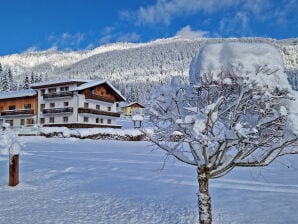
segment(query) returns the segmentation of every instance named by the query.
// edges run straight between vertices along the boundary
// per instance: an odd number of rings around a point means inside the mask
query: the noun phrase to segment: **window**
[[[49,88],[48,91],[50,93],[55,93],[56,92],[56,88]]]
[[[25,119],[21,119],[20,122],[20,126],[24,126],[25,124]]]
[[[40,111],[43,111],[44,107],[45,109],[45,104],[40,104]]]
[[[116,106],[117,107],[119,107],[119,103],[117,101]]]
[[[45,89],[41,89],[41,95],[43,96],[45,93]]]
[[[64,123],[68,123],[68,117],[63,117],[63,121]]]
[[[40,118],[40,124],[44,124],[45,123],[45,119],[44,118]]]
[[[28,124],[26,125],[33,125],[34,124],[34,120],[32,119],[27,119],[26,123]]]
[[[49,119],[49,123],[54,123],[55,121],[54,117],[50,117]]]
[[[88,117],[84,117],[84,122],[88,122]]]
[[[100,119],[100,123],[103,124],[104,123],[104,119]]]
[[[9,110],[15,110],[15,105],[10,105],[9,108]]]
[[[111,120],[109,118],[107,121],[108,124],[111,124]]]
[[[104,94],[103,90],[100,94],[102,97]]]
[[[96,118],[96,123],[99,123],[99,118]]]
[[[69,87],[67,86],[65,87],[60,87],[60,91],[63,92],[70,90],[69,89]]]
[[[50,103],[50,108],[54,108],[55,107],[55,103]]]
[[[100,110],[100,105],[96,105],[96,109],[99,110]]]
[[[108,111],[111,111],[111,107],[108,107]]]
[[[92,95],[95,95],[95,89],[92,89],[91,92]]]
[[[25,104],[24,107],[24,109],[31,109],[31,104]]]
[[[69,102],[64,102],[64,106],[67,107],[69,106]]]
[[[86,110],[89,106],[89,104],[88,103],[84,103],[84,107]]]
[[[6,124],[7,123],[11,126],[9,127],[13,127],[13,120],[6,120]]]

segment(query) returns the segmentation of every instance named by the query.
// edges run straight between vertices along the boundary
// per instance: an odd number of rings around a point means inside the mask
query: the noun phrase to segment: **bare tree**
[[[168,154],[185,163],[195,166],[197,170],[199,190],[198,197],[199,223],[206,224],[212,223],[211,202],[208,187],[209,179],[222,177],[236,167],[254,167],[267,166],[276,158],[286,154],[297,153],[298,149],[290,146],[298,142],[297,134],[290,129],[288,123],[289,106],[293,98],[288,87],[286,77],[282,81],[287,84],[278,83],[274,84],[273,80],[280,75],[275,68],[271,69],[266,66],[255,66],[254,72],[248,72],[230,64],[219,72],[207,72],[197,76],[197,85],[185,85],[175,77],[170,84],[152,92],[148,107],[148,112],[150,116],[150,120],[154,126],[153,131],[143,130],[149,139]],[[173,134],[180,132],[178,140],[172,141]]]

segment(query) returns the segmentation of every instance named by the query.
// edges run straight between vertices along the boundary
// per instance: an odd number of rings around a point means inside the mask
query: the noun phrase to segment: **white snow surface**
[[[20,184],[13,188],[7,186],[8,156],[0,154],[0,223],[12,223],[17,224],[35,223],[92,224],[97,223],[101,224],[114,223],[124,224],[131,223],[153,224],[157,223],[162,224],[176,223],[181,224],[195,223],[197,212],[197,184],[195,168],[168,158],[165,168],[160,170],[163,165],[164,153],[159,150],[152,151],[152,144],[147,142],[135,142],[88,140],[35,137],[20,137],[25,144],[20,157]],[[297,223],[298,215],[296,211],[298,198],[298,155],[280,158],[268,167],[251,169],[245,168],[235,169],[225,177],[209,181],[212,204],[214,224],[237,224],[258,223],[262,224]]]
[[[203,74],[213,73],[213,79],[217,79],[217,75],[222,71],[226,71],[231,68],[240,76],[249,76],[254,78],[251,80],[255,80],[262,86],[268,85],[269,89],[275,89],[276,85],[280,87],[279,89],[291,89],[287,80],[287,76],[284,72],[283,60],[279,51],[271,45],[263,43],[244,43],[228,42],[226,43],[209,44],[203,47],[199,53],[194,58],[190,66],[189,77],[190,83],[197,84],[200,82],[199,77]],[[263,69],[265,74],[256,74],[259,69]],[[224,80],[224,83],[229,83],[231,80]],[[267,74],[273,73],[275,70],[275,74],[268,76]]]

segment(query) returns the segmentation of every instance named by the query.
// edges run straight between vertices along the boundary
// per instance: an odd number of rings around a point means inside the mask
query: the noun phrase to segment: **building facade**
[[[72,80],[68,80],[64,81],[55,81],[36,83],[31,85],[32,90],[29,91],[36,93],[34,96],[35,104],[33,117],[35,124],[47,127],[58,127],[63,126],[72,128],[91,127],[104,127],[121,128],[121,126],[117,124],[117,120],[120,116],[118,109],[119,102],[125,101],[125,99],[108,81],[94,81]],[[12,102],[13,99],[2,99],[0,94],[0,105],[3,100],[7,100]],[[7,122],[6,118],[2,119]],[[17,126],[13,124],[12,126]]]
[[[4,123],[9,123],[13,127],[27,127],[32,126],[36,124],[37,106],[37,92],[31,89],[29,90],[22,90],[10,92],[4,92],[0,94],[0,124]]]
[[[144,106],[141,104],[137,102],[133,102],[131,103],[125,104],[127,103],[122,104],[121,111],[124,115],[128,116],[132,116],[135,113],[143,116],[144,114]]]

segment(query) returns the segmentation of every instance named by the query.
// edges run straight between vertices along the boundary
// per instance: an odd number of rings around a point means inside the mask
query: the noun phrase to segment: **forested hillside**
[[[180,76],[187,81],[190,62],[194,56],[204,44],[228,41],[243,42],[263,42],[272,44],[279,49],[283,57],[286,70],[289,76],[289,79],[294,88],[298,89],[298,38],[283,40],[277,40],[266,38],[249,38],[211,39],[205,38],[201,39],[191,40],[176,38],[162,39],[146,43],[140,43],[136,44],[128,43],[119,43],[106,45],[87,51],[65,52],[49,50],[50,51],[29,52],[4,56],[0,57],[0,64],[2,65],[1,78],[1,83],[7,83],[6,86],[0,85],[1,91],[7,91],[19,88],[27,88],[29,83],[44,80],[65,79],[70,78],[93,79],[105,79],[110,81],[131,101],[137,101],[144,102],[150,90],[155,86],[168,82],[172,76]]]

